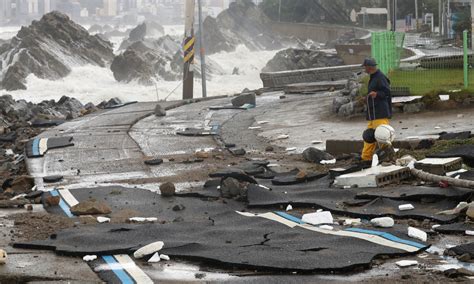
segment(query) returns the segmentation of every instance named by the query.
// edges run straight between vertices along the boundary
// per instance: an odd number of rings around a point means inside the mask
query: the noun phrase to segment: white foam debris
[[[262,128],[259,126],[252,126],[247,128],[250,130],[257,130]]]
[[[311,141],[311,144],[315,145],[319,144],[322,144],[324,142],[321,140],[315,140]]]
[[[262,125],[267,124],[270,122],[268,121],[257,121],[257,124]]]
[[[357,218],[353,219],[345,219],[343,224],[346,226],[356,226],[361,225],[361,220],[360,218]]]
[[[371,224],[375,226],[376,227],[388,228],[393,227],[395,223],[393,218],[387,217],[383,217],[379,218],[375,218],[371,220],[370,219]]]
[[[333,224],[334,221],[331,212],[327,211],[321,211],[323,212],[319,212],[304,214],[302,217],[302,221],[306,223],[314,225],[325,224]]]
[[[399,205],[399,209],[400,211],[404,211],[413,210],[415,207],[411,204],[402,204],[404,205]]]
[[[466,230],[465,233],[465,234],[470,236],[474,236],[474,231],[470,230]]]
[[[97,218],[97,222],[100,223],[107,223],[111,221],[111,219],[107,217],[104,217],[100,216],[98,217]]]
[[[427,233],[423,231],[413,227],[408,227],[408,236],[422,241],[425,242],[427,241]]]
[[[286,209],[286,211],[290,211],[294,209],[293,208],[291,204],[289,204]]]
[[[152,243],[145,246],[141,248],[134,252],[134,257],[138,259],[142,258],[147,255],[150,255],[159,251],[163,248],[164,244],[162,241],[159,241]]]
[[[435,126],[434,129],[441,129],[441,127],[439,126]]]
[[[336,163],[336,159],[331,159],[333,160],[322,160],[321,159],[320,164],[325,165],[330,164],[334,164]]]
[[[160,262],[161,259],[159,253],[157,252],[155,253],[154,253],[152,257],[148,260],[148,263],[155,263]]]
[[[436,224],[432,226],[432,228],[433,230],[441,226],[440,224]]]
[[[418,265],[418,261],[414,260],[402,260],[397,262],[396,261],[396,265],[403,268],[406,267],[408,267]]]
[[[14,154],[13,150],[11,149],[6,149],[5,152],[5,154],[9,156],[13,156]]]
[[[159,219],[155,217],[133,217],[128,219],[130,220],[128,221],[135,222],[155,222]]]
[[[286,150],[287,152],[296,151],[297,148],[295,147],[288,147],[290,148],[286,148]]]
[[[83,260],[87,262],[89,262],[97,259],[97,255],[87,255],[83,257]]]
[[[377,154],[374,154],[372,158],[372,161],[371,168],[376,168],[379,164],[379,158]]]
[[[170,259],[171,258],[167,255],[161,254],[160,257],[162,260],[169,261]]]

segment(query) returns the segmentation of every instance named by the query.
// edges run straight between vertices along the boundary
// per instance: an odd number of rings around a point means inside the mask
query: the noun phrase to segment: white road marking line
[[[147,283],[153,284],[153,282],[150,277],[143,272],[128,255],[113,255],[116,259],[122,266],[127,272],[136,282],[136,283],[145,284],[149,284]]]
[[[47,145],[48,139],[49,138],[41,138],[39,142],[39,153],[40,155],[44,155],[44,154],[48,149]]]
[[[58,191],[63,199],[64,199],[69,206],[72,207],[78,204],[79,202],[71,193],[70,191],[66,189],[61,189],[63,190],[58,190]]]

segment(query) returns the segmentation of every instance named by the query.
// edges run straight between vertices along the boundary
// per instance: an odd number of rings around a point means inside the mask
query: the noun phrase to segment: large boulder
[[[77,66],[89,64],[105,67],[111,62],[114,56],[111,43],[103,40],[99,37],[90,35],[83,27],[71,21],[69,17],[57,11],[44,15],[39,21],[33,21],[30,26],[22,28],[9,44],[4,44],[0,49],[0,57],[3,63],[2,69],[3,75],[0,85],[4,89],[11,90],[26,89],[26,77],[31,74],[44,79],[59,79],[69,74],[72,66]]]
[[[277,53],[267,64],[262,71],[265,72],[271,72],[291,70],[307,69],[311,68],[326,67],[334,66],[343,65],[343,61],[336,55],[315,50],[288,48],[290,49],[283,50]]]
[[[155,22],[151,21],[145,21],[130,31],[128,38],[123,41],[119,49],[122,50],[127,49],[131,45],[136,42],[140,41],[144,41],[149,38],[159,38],[165,35],[164,27]]]

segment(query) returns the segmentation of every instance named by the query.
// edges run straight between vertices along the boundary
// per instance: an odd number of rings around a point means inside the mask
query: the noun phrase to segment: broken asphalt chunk
[[[70,209],[71,213],[77,216],[84,215],[91,215],[106,214],[110,214],[112,211],[108,205],[104,202],[102,201],[88,200],[86,201],[80,202],[74,206],[73,205]]]
[[[138,259],[145,257],[145,256],[153,254],[159,251],[163,248],[164,244],[162,241],[159,241],[146,245],[134,252],[133,256]]]
[[[43,181],[46,183],[55,183],[63,180],[63,176],[59,175],[55,175],[53,176],[47,176],[43,177]]]
[[[154,159],[146,160],[143,162],[147,165],[159,165],[163,163],[163,159],[157,158]]]
[[[258,183],[255,179],[248,175],[243,170],[234,168],[226,168],[210,174],[209,176],[212,178],[225,178],[229,177],[234,178],[240,181],[249,182],[249,183],[258,184]]]

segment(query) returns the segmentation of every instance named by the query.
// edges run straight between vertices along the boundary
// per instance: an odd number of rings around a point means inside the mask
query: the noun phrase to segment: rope
[[[468,180],[457,179],[449,177],[436,175],[428,173],[418,169],[412,168],[411,171],[412,175],[424,181],[433,182],[434,182],[438,183],[443,181],[447,182],[451,185],[458,187],[474,189],[474,181]]]

